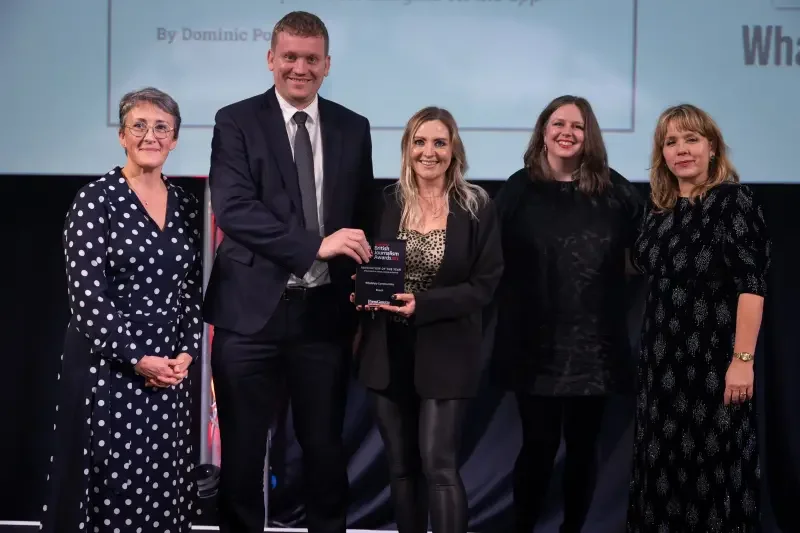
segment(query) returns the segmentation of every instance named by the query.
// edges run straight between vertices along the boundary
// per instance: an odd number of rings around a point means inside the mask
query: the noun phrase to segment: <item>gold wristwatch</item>
[[[733,356],[745,362],[748,362],[753,360],[754,358],[753,354],[752,354],[748,352],[734,352]]]

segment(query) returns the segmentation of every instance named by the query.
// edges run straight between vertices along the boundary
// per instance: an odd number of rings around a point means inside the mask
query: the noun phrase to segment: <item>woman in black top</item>
[[[404,294],[397,295],[397,305],[380,305],[377,311],[362,313],[361,324],[362,337],[358,351],[359,379],[368,388],[389,462],[392,499],[399,533],[427,533],[429,513],[433,533],[467,533],[468,509],[466,494],[459,473],[458,454],[463,417],[470,398],[475,397],[481,376],[482,310],[491,300],[503,269],[498,222],[493,203],[482,189],[465,181],[466,157],[455,120],[447,110],[431,107],[420,110],[409,120],[401,141],[402,160],[400,180],[387,191],[375,234],[377,239],[403,239],[406,243]]]
[[[595,473],[595,442],[600,431],[607,395],[632,388],[631,362],[624,299],[627,253],[634,241],[645,204],[629,182],[609,167],[601,132],[590,104],[583,97],[563,96],[552,101],[540,115],[524,159],[525,167],[511,176],[496,199],[501,228],[505,268],[497,296],[498,313],[493,370],[504,386],[515,392],[522,423],[523,445],[513,470],[516,532],[532,532],[540,515],[563,430],[566,446],[563,533],[580,531],[591,503]]]

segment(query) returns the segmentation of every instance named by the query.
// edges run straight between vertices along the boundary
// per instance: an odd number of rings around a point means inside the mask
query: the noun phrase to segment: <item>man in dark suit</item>
[[[368,261],[371,251],[362,228],[370,228],[370,194],[373,183],[370,127],[367,119],[316,94],[329,70],[328,34],[323,21],[308,12],[291,12],[276,24],[266,61],[274,76],[274,87],[262,94],[220,109],[215,118],[209,181],[213,211],[224,238],[217,251],[204,302],[204,319],[215,327],[211,357],[221,437],[220,527],[226,533],[252,533],[264,531],[263,469],[268,428],[276,409],[276,391],[285,385],[290,393],[295,433],[303,451],[306,513],[310,533],[345,533],[348,484],[347,463],[341,439],[350,354],[356,321],[348,296],[356,263]]]

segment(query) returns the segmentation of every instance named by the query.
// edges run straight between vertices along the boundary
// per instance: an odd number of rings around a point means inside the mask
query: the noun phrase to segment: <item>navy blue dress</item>
[[[165,179],[168,191],[167,214],[163,231],[151,218],[117,167],[100,179],[80,189],[68,214],[63,234],[71,315],[65,338],[53,453],[41,529],[62,533],[79,531],[189,533],[195,511],[191,425],[191,385],[188,378],[170,388],[145,387],[145,379],[134,373],[134,365],[145,355],[173,358],[185,351],[198,361],[201,343],[202,255],[200,204],[194,197]]]

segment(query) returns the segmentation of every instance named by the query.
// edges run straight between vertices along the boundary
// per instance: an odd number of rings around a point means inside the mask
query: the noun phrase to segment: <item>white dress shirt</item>
[[[313,156],[318,220],[321,236],[325,235],[323,211],[323,157],[322,140],[319,116],[318,96],[315,96],[313,101],[303,110],[308,116],[306,125],[310,138]],[[330,282],[327,262],[316,260],[302,279],[292,274],[288,282],[289,286],[299,286],[313,287],[325,284]],[[281,110],[287,132],[292,153],[294,158],[294,141],[298,126],[293,119],[295,113],[301,111],[290,104],[276,91],[275,93]]]

